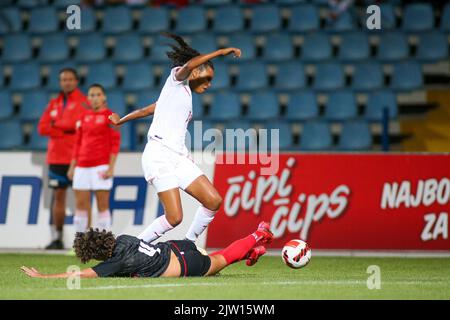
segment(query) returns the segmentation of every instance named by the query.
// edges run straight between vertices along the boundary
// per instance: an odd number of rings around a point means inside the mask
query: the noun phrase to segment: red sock
[[[218,254],[223,255],[228,265],[241,260],[245,258],[249,251],[256,243],[256,238],[254,234],[252,234],[244,238],[238,240],[234,242],[224,249],[213,253],[210,255],[214,255]]]

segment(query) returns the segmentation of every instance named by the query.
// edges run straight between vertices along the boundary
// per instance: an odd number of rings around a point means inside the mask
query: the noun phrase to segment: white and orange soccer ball
[[[288,266],[292,268],[297,269],[305,267],[309,263],[311,259],[311,250],[309,246],[304,240],[291,240],[287,242],[284,246],[282,250],[282,258],[284,263]]]

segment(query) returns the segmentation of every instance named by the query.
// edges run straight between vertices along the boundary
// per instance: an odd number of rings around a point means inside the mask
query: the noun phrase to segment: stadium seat
[[[377,4],[380,8],[381,18],[381,31],[384,30],[391,30],[396,28],[396,17],[394,9],[394,4],[390,3],[379,3]],[[363,30],[371,32],[380,32],[380,30],[376,29],[371,30],[366,27],[367,26],[367,22],[369,15],[367,14],[363,14],[360,21],[362,26],[363,26]]]
[[[288,29],[291,32],[309,32],[318,30],[320,27],[320,23],[319,10],[315,5],[311,4],[303,4],[293,7],[291,10],[291,16],[289,20]]]
[[[304,121],[313,119],[319,116],[319,107],[317,102],[316,95],[311,91],[304,91],[302,92],[297,92],[291,95],[290,95],[286,110],[285,119],[289,121]]]
[[[341,133],[338,144],[338,149],[344,151],[366,151],[371,149],[372,143],[372,136],[368,122],[352,121],[343,124]]]
[[[332,47],[328,35],[323,33],[315,33],[313,34],[309,34],[304,37],[304,42],[302,48],[302,59],[306,61],[312,61],[312,62],[325,60],[330,58],[332,54]]]
[[[151,46],[150,61],[153,62],[168,62],[168,58],[166,54],[167,51],[171,51],[169,46],[164,44],[165,43],[155,43]]]
[[[332,136],[330,127],[328,123],[324,122],[307,122],[304,124],[300,140],[300,150],[305,151],[322,151],[331,149],[332,145]]]
[[[248,110],[246,117],[248,120],[257,121],[271,121],[279,117],[280,115],[278,98],[276,94],[267,90],[266,92],[261,92],[255,93],[251,95]]]
[[[345,81],[344,70],[340,64],[332,63],[325,63],[316,65],[316,71],[314,81],[314,89],[320,91],[333,90],[341,88],[345,86]]]
[[[113,58],[114,62],[127,62],[136,61],[142,59],[144,54],[144,51],[141,40],[139,36],[135,34],[126,34],[116,38],[116,43],[114,47]]]
[[[302,63],[295,61],[290,62],[282,63],[277,65],[277,74],[275,80],[275,86],[274,84],[275,89],[283,91],[288,90],[297,90],[305,86],[305,69]]]
[[[18,0],[17,3],[17,4],[20,8],[27,9],[31,9],[36,7],[40,5],[46,5],[48,1],[44,0]]]
[[[125,6],[119,6],[115,7],[114,6],[106,8],[104,13],[102,30],[104,33],[111,34],[123,33],[126,32],[131,31],[133,24],[131,13],[129,7]]]
[[[217,50],[216,38],[213,35],[209,34],[196,34],[191,37],[190,46],[199,52],[203,54],[205,53],[209,53]]]
[[[276,122],[271,122],[266,125],[261,129],[267,129],[267,138],[266,143],[263,139],[264,135],[262,135],[260,131],[258,144],[259,146],[259,152],[269,151],[286,150],[290,149],[293,146],[294,142],[293,136],[290,124],[282,121],[274,121]],[[275,136],[272,130],[278,130],[278,139],[275,139]],[[274,139],[274,141],[271,140]]]
[[[20,32],[22,29],[22,22],[20,10],[16,7],[6,7],[8,8],[3,8],[0,12],[0,35],[4,35],[16,32]]]
[[[343,12],[335,19],[329,19],[327,22],[325,29],[330,32],[348,32],[354,30],[356,27],[354,15],[353,10],[352,12],[351,8]]]
[[[380,42],[378,47],[378,51],[377,58],[382,61],[393,61],[405,59],[409,56],[409,49],[407,40],[406,36],[402,33],[398,32],[389,32],[381,34]]]
[[[254,90],[263,89],[266,87],[267,83],[266,67],[262,63],[254,62],[251,63],[240,65],[238,78],[237,80],[236,89],[243,91],[250,91]]]
[[[128,126],[122,126],[120,129],[121,137],[120,146],[120,150],[123,151],[128,151],[132,150],[133,142],[135,142],[136,138],[134,134],[134,126],[130,125]]]
[[[64,60],[68,58],[69,54],[69,48],[64,35],[62,34],[50,34],[52,35],[47,35],[43,37],[38,57],[41,62],[56,62]]]
[[[252,7],[252,15],[250,31],[255,32],[267,32],[276,31],[280,29],[281,25],[281,19],[279,9],[276,5],[261,5]]]
[[[145,91],[138,92],[134,109],[138,109],[149,105],[157,101],[159,97],[160,92],[157,90],[143,90]]]
[[[23,140],[23,133],[22,128],[19,122],[12,120],[0,122],[0,132],[2,132],[2,139],[0,139],[0,149],[4,150],[9,149],[18,148],[22,146]]]
[[[75,59],[80,62],[91,62],[103,60],[106,54],[106,51],[103,36],[97,33],[91,34],[84,34],[79,37],[79,42],[76,50]]]
[[[223,132],[223,144],[225,151],[230,152],[240,152],[244,151],[248,152],[257,151],[257,136],[258,132],[252,128],[250,123],[243,121],[232,121],[227,123]]]
[[[151,67],[149,63],[145,62],[141,63],[135,63],[127,65],[123,82],[123,89],[127,91],[132,90],[136,91],[137,90],[151,89],[154,84],[154,80]]]
[[[403,11],[403,21],[402,26],[403,30],[410,32],[417,32],[428,31],[433,29],[434,23],[434,15],[433,8],[431,4],[423,3],[416,3],[412,4],[406,5]]]
[[[217,135],[219,132],[213,129],[215,128],[213,123],[209,121],[191,121],[188,125],[188,134],[186,134],[186,145],[188,149],[201,150],[212,143],[217,142]]]
[[[291,37],[289,35],[280,33],[276,34],[269,35],[266,39],[266,44],[264,50],[263,58],[268,61],[273,61],[275,62],[280,61],[287,60],[291,59],[294,55],[294,49]]]
[[[450,3],[448,3],[444,6],[443,11],[441,17],[440,30],[448,34],[449,32],[450,34]]]
[[[39,66],[35,63],[31,62],[27,62],[22,64],[14,65],[12,75],[11,77],[10,90],[25,90],[34,89],[40,86],[41,83]]]
[[[432,33],[421,34],[419,37],[419,42],[416,56],[419,61],[424,62],[438,62],[436,61],[447,59],[449,55],[448,45],[447,38],[444,34],[437,32],[430,32]]]
[[[35,7],[31,12],[29,24],[29,29],[28,27],[29,32],[39,34],[43,33],[56,32],[59,26],[59,23],[56,10],[52,7]]]
[[[83,0],[56,0],[53,2],[55,7],[59,9],[65,9],[71,5],[76,5],[80,6],[82,1]],[[84,13],[84,9],[86,8],[83,8],[83,15]]]
[[[48,145],[48,137],[39,135],[38,130],[37,132],[37,127],[35,127],[32,132],[30,136],[30,139],[27,147],[33,150],[43,151],[47,149]]]
[[[192,96],[192,118],[194,121],[197,120],[202,120],[204,116],[204,109],[203,102],[201,96],[202,95],[194,94]]]
[[[150,8],[145,8],[142,12],[139,22],[139,26],[138,28],[139,32],[144,33],[152,33],[152,34],[167,30],[169,29],[170,19],[169,12],[167,8],[163,7],[154,7]]]
[[[339,54],[338,56],[341,61],[349,62],[353,62],[368,59],[370,55],[370,46],[368,37],[366,33],[360,32],[353,32],[346,34],[342,35],[342,41],[339,48]]]
[[[380,91],[374,92],[369,95],[367,105],[365,109],[364,116],[365,119],[371,121],[381,121],[383,117],[383,109],[388,107],[389,113],[389,119],[395,119],[398,113],[398,109],[397,102],[395,94],[391,91],[384,91]]]
[[[4,90],[0,91],[0,120],[6,119],[12,116],[14,110],[10,93],[7,91],[2,91]]]
[[[238,6],[227,6],[225,7],[219,7],[216,11],[215,17],[214,18],[213,31],[217,33],[227,33],[236,32],[240,31],[244,29],[244,18],[243,14],[241,10]]]
[[[423,79],[421,67],[418,63],[414,62],[403,62],[394,65],[394,69],[391,82],[391,88],[398,91],[405,91],[418,89],[423,86]]]
[[[230,92],[225,93],[218,93],[214,95],[213,100],[211,104],[208,116],[208,120],[215,121],[226,121],[241,118],[241,107],[240,98],[238,94]]]
[[[337,92],[333,92],[328,95],[328,102],[325,109],[325,119],[329,121],[339,121],[350,120],[356,117],[358,112],[356,103],[356,99],[354,95],[351,91],[339,91]]]
[[[208,6],[217,6],[230,4],[233,1],[231,0],[202,0],[202,4]]]
[[[103,62],[95,64],[89,65],[88,72],[85,83],[87,87],[93,84],[100,84],[107,90],[111,89],[116,87],[116,80],[115,69],[112,63],[108,62]]]
[[[182,8],[178,11],[178,15],[176,23],[175,32],[180,34],[193,33],[202,31],[206,29],[206,23],[207,23],[205,10],[203,7],[195,6],[191,6]]]
[[[219,90],[226,89],[230,86],[230,77],[227,64],[219,62],[215,62],[214,65],[214,79],[212,80],[212,84],[208,91],[215,91]]]
[[[383,86],[384,82],[383,70],[381,65],[374,63],[366,62],[368,63],[362,63],[355,65],[355,67],[352,79],[352,89],[358,91],[362,91],[373,90],[378,89]]]
[[[76,65],[73,62],[69,61],[65,61],[67,62],[58,63],[50,65],[49,73],[47,78],[46,89],[50,91],[57,92],[60,90],[59,77],[60,70],[64,68],[71,68],[76,69]]]
[[[37,121],[41,117],[49,102],[49,98],[48,94],[44,91],[40,90],[35,90],[31,91],[27,91],[23,93],[23,97],[22,102],[20,109],[19,116],[20,120],[25,121]]]
[[[239,60],[236,61],[242,61],[244,62],[248,60],[252,60],[256,57],[255,38],[249,34],[243,33],[237,33],[239,34],[234,34],[229,37],[228,46],[240,48],[242,50],[242,54]]]
[[[84,6],[82,9],[82,12],[80,20],[81,26],[80,24],[80,29],[69,29],[65,28],[66,33],[70,35],[75,33],[77,34],[94,32],[96,30],[97,26],[97,19],[95,11],[93,8]]]
[[[3,37],[3,47],[2,62],[20,62],[26,60],[31,59],[32,55],[32,51],[31,42],[29,36],[25,34],[13,34],[11,35],[7,35]]]
[[[305,2],[305,0],[277,0],[277,3],[284,6],[285,5],[293,5],[300,4]]]
[[[118,115],[123,115],[128,113],[128,109],[126,103],[125,96],[122,91],[118,90],[108,90],[110,91],[106,91],[107,101],[108,104],[108,108],[114,112],[120,114]]]

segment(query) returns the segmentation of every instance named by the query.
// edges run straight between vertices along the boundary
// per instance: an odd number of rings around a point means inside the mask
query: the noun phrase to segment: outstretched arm
[[[235,57],[241,57],[241,50],[237,48],[226,48],[215,51],[211,53],[205,54],[200,55],[193,58],[186,63],[176,72],[175,77],[179,81],[183,81],[188,78],[191,72],[197,67],[219,56],[225,56],[231,53],[233,53]]]
[[[146,117],[151,115],[155,112],[156,103],[154,103],[150,105],[140,109],[134,111],[128,114],[121,118],[120,117],[117,113],[113,113],[113,114],[109,116],[109,119],[113,125],[119,126],[129,121],[138,119]]]
[[[22,265],[21,270],[30,277],[35,278],[66,278],[70,277],[91,278],[95,278],[99,276],[96,273],[92,268],[88,268],[83,270],[79,272],[67,273],[69,272],[57,274],[43,274],[41,273],[36,269],[32,267],[30,268],[23,266]]]

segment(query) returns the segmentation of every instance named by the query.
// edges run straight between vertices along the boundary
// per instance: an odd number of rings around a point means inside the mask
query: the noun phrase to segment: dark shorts
[[[181,268],[181,277],[200,276],[204,276],[208,271],[210,267],[211,263],[211,259],[203,254],[197,250],[196,246],[193,242],[186,240],[181,240],[175,241],[168,241],[172,250],[175,254],[180,262]]]
[[[48,178],[48,186],[55,189],[58,188],[65,188],[71,185],[71,181],[68,179],[67,174],[68,171],[70,166],[68,165],[60,165],[51,164],[49,165]]]

